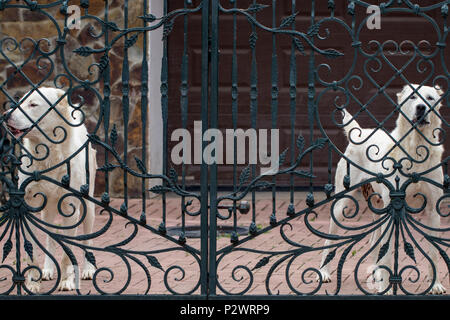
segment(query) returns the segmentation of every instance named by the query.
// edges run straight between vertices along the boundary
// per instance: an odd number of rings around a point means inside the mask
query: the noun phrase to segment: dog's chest
[[[27,178],[33,175],[33,172],[41,173],[41,175],[52,179],[58,182],[62,182],[66,175],[70,180],[69,182],[71,187],[77,189],[85,182],[85,174],[84,167],[85,157],[83,151],[74,156],[69,162],[68,159],[76,150],[72,150],[77,146],[69,142],[64,145],[65,149],[60,145],[61,148],[50,148],[46,157],[40,160],[36,159],[32,161],[31,165],[25,160],[22,166],[22,170],[28,174],[19,173],[19,185]],[[60,196],[68,192],[63,189],[64,188],[58,187],[56,183],[41,178],[40,180],[32,182],[27,188],[27,192],[34,194],[37,192],[41,192],[47,194]],[[29,146],[28,150],[33,150],[33,146]],[[38,155],[33,155],[37,158]]]

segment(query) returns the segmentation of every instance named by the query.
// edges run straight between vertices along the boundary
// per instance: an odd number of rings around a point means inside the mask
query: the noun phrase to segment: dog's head
[[[400,125],[407,121],[405,117],[414,125],[415,125],[421,130],[428,128],[435,128],[440,127],[441,123],[439,112],[441,106],[440,99],[443,92],[439,87],[421,86],[413,84],[411,85],[406,85],[401,92],[397,94],[398,103],[404,115],[399,116]]]
[[[29,96],[20,103],[20,107],[16,107],[15,109],[9,110],[4,113],[6,128],[17,138],[24,136],[30,139],[36,138],[39,139],[43,137],[37,127],[47,134],[55,135],[55,130],[63,121],[62,117],[67,117],[69,110],[67,103],[67,98],[63,97],[65,93],[62,89],[42,87],[32,92],[25,94],[24,97]]]

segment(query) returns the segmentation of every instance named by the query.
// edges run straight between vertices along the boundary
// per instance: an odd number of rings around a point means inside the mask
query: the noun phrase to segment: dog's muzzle
[[[424,105],[418,105],[416,108],[416,113],[412,123],[416,124],[417,123],[419,127],[421,127],[425,125],[430,124],[426,117],[426,106]]]
[[[11,114],[10,110],[8,110],[3,113],[2,118],[4,127],[17,139],[19,139],[25,134],[31,131],[31,127],[27,128],[22,128],[24,129],[17,128],[11,123],[10,118]]]
[[[32,128],[19,129],[14,127],[7,123],[6,122],[6,126],[7,128],[10,132],[16,139],[21,138],[24,134],[28,133],[31,129]]]

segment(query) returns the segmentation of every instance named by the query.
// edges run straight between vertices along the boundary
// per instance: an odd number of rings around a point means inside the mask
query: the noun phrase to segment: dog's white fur
[[[34,91],[21,103],[19,107],[7,115],[7,125],[11,131],[29,129],[36,122],[36,126],[23,136],[23,148],[37,158],[41,158],[47,153],[41,144],[48,146],[48,155],[44,160],[31,160],[23,156],[21,170],[31,172],[45,170],[57,165],[75,153],[87,140],[87,130],[83,123],[80,111],[76,110],[68,104],[67,97],[63,97],[65,93],[62,89],[43,87]],[[68,191],[45,180],[39,180],[29,184],[26,189],[25,201],[32,206],[40,206],[43,200],[35,194],[42,192],[48,200],[41,217],[43,221],[52,224],[57,216],[62,217],[63,226],[71,226],[77,223],[81,216],[82,209],[81,202],[73,197],[66,198],[58,209],[58,202]],[[79,190],[81,185],[86,184],[85,158],[86,154],[85,150],[81,150],[70,162],[70,187]],[[78,279],[68,256],[64,254],[60,264],[61,270],[61,277],[58,290],[74,290]],[[93,196],[94,192],[96,165],[96,152],[89,143],[89,196]],[[92,234],[95,216],[95,205],[89,201],[85,201],[87,211],[83,223],[84,234]],[[39,272],[33,268],[28,273],[25,285],[32,292],[37,293],[40,289]],[[42,280],[50,280],[54,277],[55,267],[51,259],[46,255],[42,275]],[[58,181],[67,173],[67,166],[63,164],[44,174]],[[81,279],[92,279],[96,268],[85,259],[83,270],[81,274]],[[55,242],[47,235],[46,248],[50,254],[54,256]],[[75,236],[78,228],[70,228],[61,232],[68,236]],[[19,185],[30,176],[19,172]],[[33,261],[28,257],[29,265],[40,267],[35,257]],[[37,248],[31,236],[27,234],[27,239],[32,242],[33,248]],[[51,139],[58,142],[64,140],[62,143],[54,143],[48,140],[42,132]],[[74,213],[69,217],[62,216],[58,210],[68,216],[72,213],[74,205]],[[42,119],[38,121],[46,111],[50,111]],[[88,240],[84,242],[89,246],[93,240]],[[31,223],[29,223],[31,230],[35,231]],[[51,104],[50,106],[44,98],[44,95]],[[58,102],[54,109],[49,109]],[[64,139],[64,129],[67,135]]]
[[[427,160],[422,163],[413,162],[411,169],[407,170],[411,163],[407,161],[402,162],[404,171],[410,173],[416,172],[420,173],[440,164],[444,149],[442,145],[432,146],[420,135],[419,131],[434,144],[440,141],[435,129],[441,127],[441,120],[438,113],[441,106],[438,102],[443,93],[441,89],[426,86],[406,85],[401,92],[397,94],[397,100],[403,115],[400,113],[396,121],[396,128],[390,133],[392,139],[383,130],[362,129],[349,113],[345,109],[343,122],[345,132],[350,141],[343,156],[338,163],[335,178],[336,193],[344,191],[343,180],[347,172],[347,162],[345,158],[373,173],[387,173],[392,172],[392,166],[386,170],[383,166],[382,161],[374,162],[367,158],[367,151],[371,159],[381,159],[386,154],[398,161],[407,156],[399,147],[392,148],[395,144],[393,140],[399,141],[407,134],[400,144],[409,155],[418,161],[423,160],[427,153],[421,146],[425,146],[429,152]],[[435,204],[443,194],[442,190],[426,182],[421,181],[410,185],[406,190],[406,201],[409,206],[417,208],[423,204],[423,198],[413,196],[419,192],[426,196],[427,204],[423,212],[427,215],[429,227],[440,228],[440,216],[436,211]],[[378,283],[377,291],[381,292],[385,291],[389,285],[389,275],[387,271],[376,267],[384,265],[392,269],[392,258],[393,238],[390,242],[391,246],[386,254],[377,264],[376,259],[381,246],[386,243],[389,236],[389,231],[372,252],[374,260],[374,280]],[[431,245],[428,253],[431,258],[436,269],[436,281],[429,293],[440,294],[445,293],[445,289],[439,280],[437,271],[438,253],[436,248]],[[374,192],[380,195],[382,199],[381,204],[385,206],[389,204],[390,200],[389,190],[383,183],[371,182]],[[350,168],[351,186],[361,183],[371,177],[351,164]],[[339,222],[343,220],[343,211],[351,200],[345,198],[338,201],[334,208],[334,215]],[[439,183],[443,181],[443,169],[439,167],[424,176]],[[387,228],[386,222],[382,228],[378,228],[377,233],[372,234],[371,248]],[[327,282],[331,281],[327,264],[320,269],[322,281]],[[420,105],[426,107],[426,116],[418,119],[424,119],[424,124],[419,126],[417,113]],[[400,174],[396,173],[388,180],[395,186],[395,177],[399,175],[401,185],[407,178]],[[337,230],[337,224],[330,218],[329,234],[335,234]],[[324,262],[329,250],[323,250],[321,266]],[[433,280],[433,270],[430,263],[429,270],[429,278]],[[357,144],[372,135],[365,143]],[[325,246],[330,245],[330,241],[326,239]],[[426,105],[435,106],[433,111]],[[354,195],[358,190],[354,190],[349,194]],[[414,93],[412,87],[421,95]],[[417,126],[408,133],[413,125]],[[434,236],[435,232],[427,231]],[[383,165],[388,166],[386,161]],[[423,99],[427,100],[426,104]]]

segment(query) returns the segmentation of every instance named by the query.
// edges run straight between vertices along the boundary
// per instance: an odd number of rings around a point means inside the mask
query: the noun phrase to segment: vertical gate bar
[[[207,295],[209,294],[208,260],[210,256],[208,248],[209,243],[208,230],[208,167],[202,156],[200,181],[201,199],[201,270],[200,274],[201,286],[201,295]],[[209,0],[202,0],[202,7],[202,63],[201,72],[202,76],[201,97],[201,109],[202,131],[202,137],[208,126],[209,86],[209,4]],[[202,155],[207,143],[202,141]],[[215,258],[215,251],[210,251],[212,256]]]
[[[296,160],[295,153],[294,151],[296,146],[295,126],[296,120],[296,110],[297,88],[297,73],[296,52],[295,41],[292,37],[291,47],[290,66],[289,86],[290,86],[289,92],[290,96],[290,107],[291,129],[291,165],[293,165]],[[292,173],[290,176],[290,204],[294,205],[294,176]],[[292,0],[292,14],[294,14],[296,9],[296,0]],[[292,29],[295,30],[296,25],[294,20],[292,25]]]
[[[218,51],[218,0],[211,0],[211,60],[210,99],[210,128],[218,128],[218,58],[219,60]],[[217,164],[214,162],[210,167],[210,231],[209,236],[210,240],[209,271],[209,295],[215,295],[216,291],[216,278],[217,274],[216,265],[216,250],[217,206]]]
[[[88,185],[89,185],[90,177],[91,172],[90,174],[89,159],[89,149],[90,143],[87,143],[85,149],[85,169],[86,175],[85,184]],[[71,177],[70,172],[70,160],[68,163],[68,168],[69,182]],[[95,171],[93,174],[95,175]]]
[[[70,162],[69,160],[66,164],[67,175],[69,176],[69,181],[70,183],[71,173],[71,169]],[[89,168],[87,167],[85,167],[86,171],[86,176],[88,176],[89,170]],[[88,152],[87,154],[86,152],[86,156],[89,156]],[[88,165],[88,160],[87,163]],[[86,166],[86,163],[85,164]]]
[[[16,239],[15,244],[16,242],[16,259],[15,263],[16,271],[15,271],[17,275],[21,274],[21,263],[20,265],[21,259],[20,243],[19,230],[19,224],[18,220],[11,222],[11,229],[9,239],[12,239],[14,228],[13,226],[15,225],[16,232],[15,233]],[[13,185],[8,187],[8,193],[11,197],[11,191],[15,189],[16,190],[19,188],[18,183],[19,177],[17,173],[17,166],[13,164],[10,169],[11,181]],[[20,282],[16,282],[17,284],[17,295],[22,295],[22,285]],[[14,150],[11,151],[14,152]]]
[[[352,20],[351,24],[352,32],[352,37],[354,37],[356,31],[355,26],[356,28],[356,14],[352,14]]]
[[[448,189],[448,186],[446,184],[446,180],[445,182],[446,177],[448,174],[448,162],[446,159],[443,163],[443,167],[444,181],[442,182],[444,186],[444,188]],[[447,190],[444,191],[447,193]]]
[[[314,139],[313,135],[314,133],[314,104],[315,88],[314,81],[315,83],[314,68],[315,58],[313,49],[311,50],[309,63],[308,82],[308,119],[310,127],[310,143],[312,146]],[[311,177],[309,178],[310,194],[313,194],[313,178],[312,178],[314,166],[313,165],[313,152],[310,152],[310,171]],[[311,26],[315,24],[315,0],[311,0]],[[315,38],[311,37],[311,42],[314,43],[314,39]]]
[[[329,141],[327,145],[328,145],[328,161],[327,178],[327,182],[328,186],[332,186],[332,170],[333,152],[332,145],[330,141]],[[334,18],[335,5],[334,2],[328,3],[328,7],[330,10],[330,18]],[[329,189],[325,188],[325,191],[327,198],[330,198],[332,189]]]
[[[277,125],[278,107],[278,67],[277,60],[276,37],[276,33],[272,33],[272,68],[271,72],[272,92],[271,111],[272,129],[276,129]],[[271,224],[276,223],[276,175],[273,175],[272,180],[273,185],[272,188],[272,214],[270,218]],[[277,24],[276,19],[276,0],[273,0],[272,3],[273,10],[272,11],[272,26],[275,30]]]
[[[331,12],[330,13],[330,17],[333,18],[334,18],[335,14],[335,5],[334,1],[332,2],[329,1],[328,5],[328,9],[329,8]]]
[[[257,78],[257,70],[256,47],[257,35],[256,28],[254,24],[252,24],[252,33],[250,37],[250,41],[252,60],[251,58],[250,92],[250,106],[251,128],[256,130],[257,124],[258,95]],[[255,230],[256,224],[255,222],[256,218],[256,193],[255,189],[252,189],[252,226],[250,227],[250,231]],[[256,165],[252,163],[251,168],[251,173],[252,181],[256,176]],[[253,4],[256,5],[257,4],[256,0],[253,0]],[[252,15],[256,20],[256,12]]]
[[[148,34],[144,33],[143,38],[143,43],[142,56],[143,54],[141,77],[141,108],[142,142],[142,152],[141,156],[143,163],[147,164],[147,122],[148,100],[148,93],[149,89],[148,82],[148,42],[147,35]],[[141,186],[141,192],[142,210],[140,220],[142,223],[146,223],[146,199],[147,195],[146,188],[146,179],[142,177]],[[143,14],[145,17],[148,13],[148,5],[147,0],[143,0]],[[147,28],[147,21],[143,18],[143,26]]]
[[[103,90],[104,97],[103,102],[103,109],[104,115],[103,119],[104,133],[104,140],[107,145],[109,142],[109,133],[110,111],[110,96],[111,92],[110,83],[110,64],[108,63],[104,71],[103,76],[104,87]],[[105,47],[109,47],[109,32],[108,27],[104,26],[104,35]],[[108,23],[108,19],[109,11],[108,12],[109,4],[109,0],[105,0],[105,8],[104,15],[105,23]],[[105,192],[109,192],[109,174],[106,169],[104,173],[105,179]],[[105,152],[105,166],[107,166],[109,162],[108,152]]]
[[[126,166],[128,159],[128,133],[129,111],[129,64],[127,43],[128,41],[128,34],[125,34],[124,39],[124,47],[122,67],[122,106],[124,131],[123,160]],[[128,174],[125,169],[123,172],[123,184],[124,192],[123,190],[124,204],[128,209]],[[128,29],[128,0],[125,0],[124,3],[123,16],[124,14],[124,30]]]
[[[327,145],[328,145],[328,163],[327,176],[327,180],[328,186],[332,186],[332,175],[333,155],[333,151],[331,142],[329,141]],[[335,6],[334,2],[329,2],[328,5],[328,9],[330,9],[330,17],[334,19],[335,11]],[[330,189],[325,188],[325,191],[327,198],[331,197],[332,188]]]
[[[233,35],[232,42],[233,40],[232,67],[232,76],[231,74],[232,82],[231,92],[232,102],[232,121],[234,132],[236,132],[237,128],[238,101],[238,73],[237,50],[237,15],[235,12],[233,15]],[[233,150],[234,154],[233,161],[233,196],[236,196],[237,188],[237,138],[235,135],[233,138]],[[234,230],[237,235],[237,208],[236,210],[237,201],[233,199],[233,218]],[[234,1],[234,8],[237,9],[237,1]]]
[[[16,273],[17,275],[21,274],[21,258],[20,231],[19,232],[20,227],[20,223],[18,219],[16,219],[15,224],[16,233],[15,231],[16,253]],[[22,295],[22,283],[18,283],[17,286],[17,295]],[[12,230],[11,228],[11,232],[12,234]]]
[[[398,259],[399,261],[399,229],[401,225],[400,222],[400,217],[398,216],[401,212],[395,212],[394,222],[393,226],[394,230],[394,258],[393,277],[397,277],[399,276],[398,272],[399,266]],[[396,296],[397,294],[398,287],[398,283],[394,282],[393,284],[390,280],[393,286],[393,295]]]
[[[238,103],[239,90],[238,79],[237,45],[237,17],[236,13],[233,13],[233,55],[231,63],[231,114],[233,125],[234,133],[237,129]],[[237,190],[238,190],[237,185],[237,137],[234,135],[233,140],[233,196],[236,196]],[[234,231],[237,235],[237,208],[236,210],[237,201],[233,199],[233,221]],[[237,1],[234,1],[234,8],[237,9]]]
[[[182,59],[181,70],[180,100],[180,101],[182,128],[186,130],[187,124],[188,100],[188,53],[187,49],[188,47],[188,41],[187,37],[188,31],[188,15],[184,15],[183,53]],[[182,225],[182,233],[180,236],[180,240],[184,239],[185,229],[185,198],[183,195],[181,198],[182,213],[181,211]],[[182,162],[182,166],[181,179],[182,189],[185,189],[185,180],[186,168],[184,162]],[[184,8],[187,9],[187,1],[184,1]]]
[[[161,105],[162,109],[163,131],[163,147],[162,151],[163,165],[162,171],[163,175],[167,175],[167,148],[168,110],[168,56],[167,39],[166,35],[163,40],[163,53],[161,71]],[[166,234],[166,194],[162,192],[162,221],[159,227],[159,231]],[[164,0],[163,16],[167,16],[168,6],[167,0]],[[163,188],[165,189],[167,183],[163,178]]]
[[[330,185],[332,184],[332,167],[333,155],[331,142],[328,142],[328,180],[327,180]]]

